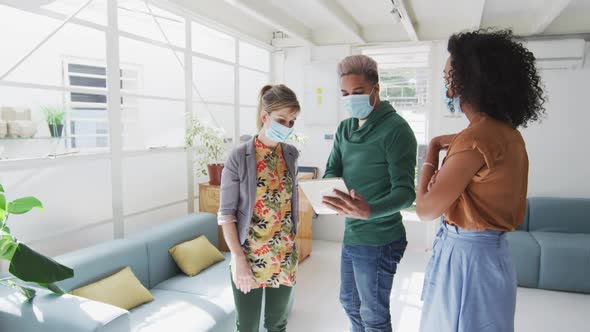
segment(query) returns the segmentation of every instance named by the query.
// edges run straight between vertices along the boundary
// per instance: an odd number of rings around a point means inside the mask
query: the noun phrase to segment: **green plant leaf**
[[[10,261],[13,257],[18,247],[18,245],[10,235],[2,235],[0,238],[0,259]]]
[[[38,283],[38,285],[44,288],[46,288],[57,294],[65,294],[65,291],[55,284],[53,283]]]
[[[33,197],[25,197],[16,200],[8,204],[8,212],[14,214],[23,214],[28,212],[34,208],[39,208],[37,209],[43,210],[42,203],[37,199]]]
[[[0,194],[0,221],[4,221],[5,218],[7,213],[6,199],[4,194]]]
[[[0,183],[0,192],[3,193],[5,192],[3,187]]]
[[[7,281],[6,284],[11,287],[18,290],[26,297],[28,301],[32,300],[34,298],[36,294],[36,290],[32,288],[20,285],[12,281]]]
[[[10,229],[6,224],[3,228],[2,226],[1,232],[2,231],[7,234],[10,234]]]
[[[39,253],[30,248],[23,243],[19,243],[11,261],[9,272],[23,281],[39,283],[51,283],[67,279],[73,277],[74,271],[70,268],[59,263],[54,260]]]

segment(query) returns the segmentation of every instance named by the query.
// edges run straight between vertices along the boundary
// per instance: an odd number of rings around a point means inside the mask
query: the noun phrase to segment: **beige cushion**
[[[5,106],[0,109],[0,118],[4,120],[10,121],[19,120],[31,120],[31,112],[29,108],[27,107],[7,107]]]
[[[210,266],[225,259],[222,253],[214,246],[210,243],[206,236],[202,235],[192,240],[181,243],[168,250],[181,270],[188,276],[194,276]]]
[[[7,125],[8,137],[13,138],[30,138],[36,135],[37,129],[37,125],[34,121],[26,120],[15,120],[13,121],[7,121]]]
[[[129,267],[125,267],[124,269],[110,276],[98,281],[71,291],[70,294],[96,301],[105,303],[125,309],[129,310],[145,303],[153,301],[154,299],[149,290],[145,288],[137,278]]]

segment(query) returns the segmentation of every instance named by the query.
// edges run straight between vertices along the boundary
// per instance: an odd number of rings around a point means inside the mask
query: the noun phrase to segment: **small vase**
[[[222,164],[210,164],[206,166],[208,167],[209,180],[209,184],[212,185],[220,185],[221,183],[221,176],[224,165]]]
[[[52,138],[53,137],[61,137],[62,135],[64,125],[63,124],[57,125],[49,124],[49,130]]]

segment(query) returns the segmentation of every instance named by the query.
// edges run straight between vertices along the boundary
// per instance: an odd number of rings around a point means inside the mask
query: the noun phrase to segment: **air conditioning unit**
[[[585,40],[581,39],[565,39],[561,40],[545,40],[529,41],[525,43],[525,46],[535,55],[538,69],[571,69],[576,70],[582,68],[584,64],[585,52]]]

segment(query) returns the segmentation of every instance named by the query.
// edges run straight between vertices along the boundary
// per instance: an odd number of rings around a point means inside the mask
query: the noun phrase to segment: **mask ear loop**
[[[369,105],[373,108],[375,107],[376,103],[376,97],[375,100],[372,106],[370,100],[369,98],[369,101]],[[374,85],[369,95],[369,97],[370,98],[373,92],[374,92],[375,87]]]

